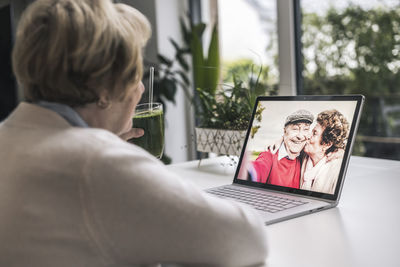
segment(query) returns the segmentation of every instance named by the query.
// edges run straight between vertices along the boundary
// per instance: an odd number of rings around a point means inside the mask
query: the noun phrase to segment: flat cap
[[[285,126],[291,123],[294,123],[298,121],[306,121],[310,123],[311,125],[312,121],[313,123],[314,117],[309,111],[302,109],[300,110],[298,110],[288,116],[285,121]]]

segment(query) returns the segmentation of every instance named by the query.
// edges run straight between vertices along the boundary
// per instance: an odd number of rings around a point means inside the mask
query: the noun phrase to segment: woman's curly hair
[[[318,114],[317,121],[324,129],[321,138],[321,144],[329,144],[333,145],[326,151],[326,155],[328,153],[337,151],[339,149],[344,149],[347,142],[349,130],[349,124],[347,120],[342,113],[334,109],[330,110],[324,111]]]

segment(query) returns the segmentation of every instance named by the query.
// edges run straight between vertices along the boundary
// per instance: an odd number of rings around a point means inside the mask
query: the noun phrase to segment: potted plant
[[[265,82],[260,82],[260,78],[266,78],[269,70],[259,66],[258,73],[254,74],[254,64],[248,62],[237,65],[247,78],[245,79],[239,75],[235,75],[235,71],[225,75],[231,83],[220,84],[220,63],[217,24],[212,29],[208,48],[204,54],[202,41],[206,26],[203,22],[196,24],[190,23],[188,28],[183,17],[180,24],[184,41],[184,47],[180,47],[174,40],[169,39],[176,51],[174,60],[161,55],[158,56],[161,72],[155,76],[155,84],[159,83],[158,87],[163,89],[159,93],[165,98],[172,101],[178,86],[184,89],[186,95],[194,105],[196,115],[196,142],[198,151],[229,155],[239,155],[241,150],[255,101],[258,95],[275,94],[278,88],[269,86]],[[192,60],[193,84],[196,89],[194,94],[189,91],[189,80],[187,76],[190,65],[186,62],[185,55],[190,55]],[[255,119],[261,121],[262,110],[257,110]],[[257,131],[259,126],[255,125],[252,129],[252,137]],[[174,65],[180,65],[177,70]]]
[[[275,94],[276,90],[268,87],[259,83],[262,68],[260,66],[260,70],[255,78],[252,70],[249,79],[245,82],[233,75],[233,85],[222,85],[216,93],[212,94],[202,88],[198,87],[197,91],[200,101],[201,109],[197,112],[200,123],[196,128],[196,136],[197,150],[201,152],[212,152],[217,154],[232,155],[240,155],[246,133],[257,96],[269,94]],[[260,126],[256,124],[261,121],[262,107],[257,107],[255,118],[256,122],[251,130],[251,136],[254,136]]]

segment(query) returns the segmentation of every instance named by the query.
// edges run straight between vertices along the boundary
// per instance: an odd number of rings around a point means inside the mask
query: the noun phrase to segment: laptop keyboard
[[[205,191],[211,194],[224,198],[232,199],[239,202],[249,205],[258,210],[267,212],[274,213],[285,210],[302,205],[309,202],[299,200],[295,200],[270,194],[267,192],[261,192],[245,190],[240,188],[228,187],[220,187],[218,188],[213,188]]]

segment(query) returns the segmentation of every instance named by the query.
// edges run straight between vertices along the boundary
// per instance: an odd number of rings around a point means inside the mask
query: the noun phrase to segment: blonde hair
[[[142,50],[150,36],[151,32],[150,24],[143,14],[131,7],[123,4],[114,4],[109,0],[36,0],[25,11],[18,26],[12,57],[13,69],[19,84],[23,87],[27,101],[34,102],[42,100],[56,102],[74,106],[79,106],[98,101],[100,90],[106,90],[111,97],[124,98],[126,89],[139,83],[143,75]]]

